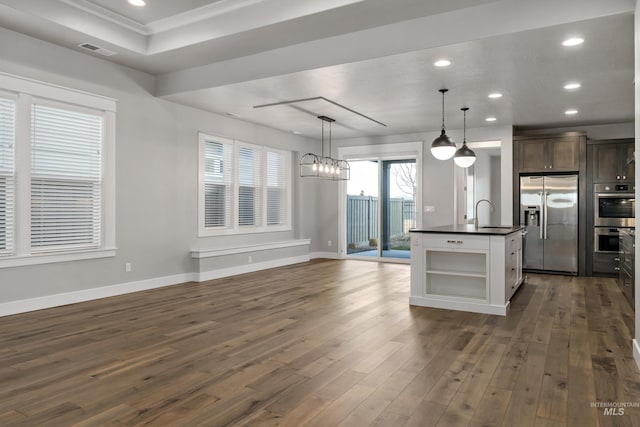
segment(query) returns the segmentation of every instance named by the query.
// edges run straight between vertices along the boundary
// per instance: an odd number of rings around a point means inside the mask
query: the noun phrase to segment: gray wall
[[[490,190],[491,198],[495,206],[495,211],[491,215],[491,224],[501,224],[501,219],[500,214],[502,206],[501,193],[501,185],[500,166],[501,158],[498,156],[490,156],[491,192]]]
[[[480,200],[484,199],[488,199],[495,205],[495,199],[491,193],[492,177],[490,155],[481,149],[476,149],[476,161],[474,165],[475,179],[475,203]],[[480,225],[487,225],[492,224],[492,214],[491,209],[488,203],[484,202],[478,205],[478,220]],[[493,214],[500,212],[496,205]]]
[[[584,131],[589,139],[602,140],[611,139],[634,138],[635,133],[634,122],[629,122],[627,123],[620,123],[569,127],[551,128],[527,130],[516,129],[515,133],[519,135],[551,134],[567,132]]]
[[[314,148],[318,143],[305,138],[176,104],[153,97],[154,78],[149,75],[71,50],[21,35],[0,28],[0,71],[111,97],[118,99],[116,151],[116,234],[117,256],[109,258],[0,269],[0,303],[129,282],[194,272],[199,267],[189,254],[192,249],[216,249],[302,238],[315,238],[316,189],[312,184],[299,182],[297,167],[293,169],[294,183],[294,230],[289,232],[203,238],[197,238],[197,131],[203,131],[279,148],[306,152]],[[246,262],[246,255],[226,259],[226,267]],[[124,262],[132,263],[132,272],[124,273]]]

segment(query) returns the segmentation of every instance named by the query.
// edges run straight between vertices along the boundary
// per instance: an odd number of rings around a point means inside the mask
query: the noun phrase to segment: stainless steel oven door
[[[620,245],[619,231],[617,228],[603,227],[595,227],[594,236],[594,252],[599,253],[619,253]]]
[[[632,193],[595,193],[595,200],[594,225],[597,227],[635,227],[635,195]]]

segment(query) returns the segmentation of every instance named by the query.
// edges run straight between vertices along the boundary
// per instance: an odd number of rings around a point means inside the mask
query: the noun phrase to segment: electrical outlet
[[[130,262],[126,262],[128,263],[125,263],[125,272],[131,272],[132,267]]]
[[[431,213],[435,212],[435,206],[424,206],[424,212]]]
[[[332,245],[332,241],[329,240],[327,244],[330,248]]]

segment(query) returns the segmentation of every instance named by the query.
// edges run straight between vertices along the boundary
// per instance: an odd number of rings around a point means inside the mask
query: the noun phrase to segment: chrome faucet
[[[495,208],[491,201],[487,199],[482,199],[477,201],[475,205],[474,218],[474,226],[476,230],[479,228],[478,213],[478,206],[482,201],[489,203],[491,212],[494,212]]]

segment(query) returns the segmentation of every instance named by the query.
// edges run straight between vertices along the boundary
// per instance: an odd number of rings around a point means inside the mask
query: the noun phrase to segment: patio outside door
[[[415,159],[407,160],[366,160],[350,161],[351,169],[351,179],[347,184],[346,217],[346,240],[347,256],[371,259],[410,259],[410,238],[408,230],[415,227],[416,209],[416,174]]]

